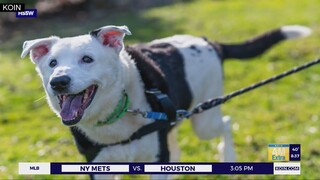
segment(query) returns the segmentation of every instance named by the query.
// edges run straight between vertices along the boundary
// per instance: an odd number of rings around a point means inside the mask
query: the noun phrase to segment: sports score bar
[[[52,163],[42,163],[36,162],[32,163],[26,162],[21,162],[19,165],[19,174],[272,174],[295,175],[300,175],[301,169],[300,162],[277,162],[255,163],[172,163],[168,164],[150,163],[60,163],[56,162]]]

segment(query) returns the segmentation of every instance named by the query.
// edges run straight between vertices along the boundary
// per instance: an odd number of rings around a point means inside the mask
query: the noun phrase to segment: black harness
[[[108,144],[98,144],[93,142],[84,135],[85,134],[75,127],[70,128],[75,140],[79,152],[85,156],[87,161],[90,162],[95,158],[102,148],[105,148],[117,145],[124,145],[141,138],[146,135],[156,132],[158,133],[159,142],[159,146],[158,162],[164,163],[169,162],[170,156],[167,139],[168,134],[172,128],[176,125],[177,117],[177,109],[185,109],[191,102],[191,94],[188,87],[184,84],[180,85],[177,82],[174,87],[183,88],[188,91],[180,92],[186,97],[190,97],[182,99],[178,97],[169,97],[175,89],[169,89],[168,80],[159,66],[168,66],[165,64],[159,64],[155,61],[160,61],[159,57],[163,58],[167,60],[181,58],[180,53],[175,55],[180,57],[168,57],[173,54],[178,52],[166,52],[174,50],[170,44],[161,44],[155,48],[148,49],[147,46],[126,47],[126,50],[135,62],[145,86],[145,93],[147,100],[154,112],[164,112],[167,116],[167,121],[155,121],[140,128],[127,139],[119,142]],[[173,69],[182,65],[177,63],[176,64],[177,67],[173,67]],[[166,71],[170,72],[172,68],[167,68]],[[176,78],[183,73],[180,71]],[[150,51],[157,51],[154,53],[150,53]],[[175,75],[173,71],[173,76]]]

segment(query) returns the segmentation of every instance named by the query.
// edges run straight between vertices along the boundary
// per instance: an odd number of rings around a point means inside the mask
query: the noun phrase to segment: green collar
[[[126,112],[127,112],[129,104],[129,98],[126,92],[124,91],[123,90],[123,95],[121,99],[119,100],[117,105],[112,113],[103,121],[98,121],[96,125],[97,126],[102,126],[107,124],[111,124],[115,122],[122,117],[123,117]]]

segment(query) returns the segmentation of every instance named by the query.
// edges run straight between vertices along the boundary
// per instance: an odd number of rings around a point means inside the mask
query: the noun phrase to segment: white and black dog
[[[118,143],[125,141],[140,128],[154,121],[132,113],[125,113],[126,108],[147,111],[151,111],[153,106],[146,96],[146,89],[154,87],[167,94],[177,109],[190,109],[199,103],[211,98],[223,95],[223,80],[222,63],[224,59],[231,58],[243,59],[257,56],[275,44],[283,40],[307,36],[311,31],[307,27],[295,25],[296,26],[286,26],[270,31],[245,42],[237,44],[224,44],[207,40],[206,38],[196,37],[189,35],[179,35],[155,40],[149,43],[135,45],[124,48],[123,40],[125,35],[131,34],[126,26],[104,26],[85,35],[63,38],[54,36],[46,38],[27,41],[23,44],[23,51],[21,57],[25,57],[30,51],[30,58],[36,65],[36,69],[42,80],[49,104],[54,112],[62,119],[62,123],[70,127],[80,152],[85,155],[88,161],[95,162],[158,162],[162,147],[161,141],[165,140],[164,144],[169,148],[171,162],[179,161],[179,150],[176,140],[176,128],[172,128],[165,133],[154,132],[132,141],[124,143]],[[192,126],[199,139],[210,139],[215,137],[222,136],[222,141],[218,148],[221,153],[221,161],[234,161],[235,159],[229,118],[223,118],[220,107],[217,107],[191,117]]]

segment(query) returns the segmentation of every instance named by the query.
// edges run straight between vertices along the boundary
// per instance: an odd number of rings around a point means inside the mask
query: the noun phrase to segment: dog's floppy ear
[[[21,56],[21,58],[24,58],[30,51],[30,57],[33,63],[38,63],[41,58],[48,53],[51,47],[59,38],[55,36],[53,36],[51,37],[26,41],[23,44],[23,50]]]
[[[125,35],[131,35],[131,33],[128,28],[127,26],[117,26],[112,25],[108,26],[105,26],[98,29],[94,30],[90,32],[90,35],[98,39],[104,46],[108,46],[116,51],[116,53],[119,53],[122,49],[124,45],[123,44],[123,40]]]

